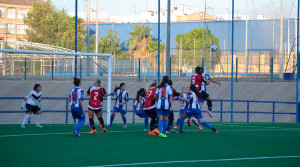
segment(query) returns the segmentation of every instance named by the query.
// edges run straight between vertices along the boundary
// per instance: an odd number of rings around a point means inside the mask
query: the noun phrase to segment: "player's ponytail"
[[[76,77],[72,78],[75,80],[73,82],[75,86],[79,86],[81,82],[82,81],[78,78]]]
[[[190,87],[191,91],[192,91],[198,96],[196,97],[201,97],[200,93],[199,92],[194,84],[191,84]]]
[[[120,90],[122,86],[126,84],[125,83],[121,83],[120,86],[115,87],[114,92],[116,92],[119,88]]]
[[[161,88],[162,87],[169,82],[169,77],[168,76],[164,76],[161,83],[160,84],[159,86],[158,84],[158,88]]]
[[[142,88],[137,92],[136,97],[136,101],[139,101],[139,97],[146,91],[144,90],[146,89]]]
[[[101,80],[100,79],[96,79],[93,84],[95,86],[100,87],[101,85]]]

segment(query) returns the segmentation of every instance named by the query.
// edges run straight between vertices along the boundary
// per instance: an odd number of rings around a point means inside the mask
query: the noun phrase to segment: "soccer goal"
[[[67,99],[68,93],[73,87],[71,79],[74,76],[81,78],[90,78],[89,84],[81,85],[85,87],[93,83],[92,78],[100,78],[105,81],[107,85],[102,84],[109,94],[111,91],[111,80],[112,70],[111,66],[112,60],[111,54],[100,53],[60,52],[44,51],[22,50],[0,49],[1,61],[2,66],[1,73],[3,78],[14,78],[28,80],[32,83],[35,82],[43,84],[48,82],[47,87],[43,87],[43,95],[42,97],[44,106],[42,111],[50,114],[45,114],[45,119],[46,123],[54,124],[71,123],[73,122],[71,117],[69,104]],[[24,116],[25,111],[20,109],[20,104],[23,100],[25,95],[30,91],[32,86],[24,86],[28,83],[20,81],[20,86],[15,87],[13,92],[9,92],[9,97],[0,97],[0,113],[2,118],[1,123],[10,124],[20,123],[20,119]],[[107,97],[105,108],[108,123],[110,119],[111,103],[111,97]],[[66,80],[70,80],[70,85],[59,84],[59,80]],[[84,103],[85,105],[85,110],[87,110],[87,106],[88,100],[86,99]],[[5,84],[10,85],[9,80]]]

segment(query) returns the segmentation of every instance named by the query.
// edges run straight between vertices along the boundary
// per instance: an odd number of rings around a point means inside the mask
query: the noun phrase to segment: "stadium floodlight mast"
[[[24,50],[3,49],[2,49],[0,49],[0,53],[20,53],[29,54],[54,55],[66,55],[75,56],[75,62],[78,55],[79,56],[92,56],[103,57],[107,57],[108,59],[108,70],[107,77],[108,75],[107,84],[107,91],[110,92],[111,92],[111,84],[112,66],[112,54],[98,53],[89,53],[71,52],[60,52],[42,51]],[[111,106],[111,98],[109,95],[107,98],[107,123],[110,122]],[[75,76],[76,78],[76,75]]]

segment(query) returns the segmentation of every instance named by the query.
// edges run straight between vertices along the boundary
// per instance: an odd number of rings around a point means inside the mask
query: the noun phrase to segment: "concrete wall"
[[[234,85],[234,99],[247,100],[283,101],[295,101],[296,97],[295,86],[296,88],[295,82],[235,82]],[[69,92],[74,87],[71,80],[52,81],[40,80],[37,81],[33,80],[0,80],[0,98],[5,96],[9,97],[14,96],[23,97],[32,89],[34,84],[38,83],[42,84],[44,97],[67,97]],[[224,81],[221,86],[213,84],[208,86],[208,92],[213,99],[230,99],[230,82]],[[121,82],[125,82],[127,85],[127,91],[129,92],[129,96],[133,98],[138,90],[143,87],[147,88],[151,81],[140,82],[133,80],[123,80],[113,79],[112,87],[116,86]],[[8,110],[11,111],[16,110],[20,110],[20,106],[23,100],[0,100],[0,111]],[[65,110],[66,105],[65,101],[57,100],[44,100],[44,110]],[[19,123],[25,114],[6,114],[0,113],[0,124],[7,123]],[[45,113],[44,116],[43,121],[47,123],[64,123],[65,119],[65,114],[59,113]],[[260,103],[250,103],[250,111],[272,111],[272,104]],[[272,115],[258,114],[250,114],[250,122],[272,122]],[[276,111],[285,112],[295,112],[296,105],[286,104],[276,104]],[[174,86],[179,92],[183,86],[189,86],[189,79],[185,78],[178,78],[174,79]],[[295,122],[295,115],[276,115],[275,120],[279,122]],[[246,103],[234,103],[234,111],[246,111]],[[237,121],[242,122],[246,121],[246,114],[235,114],[234,119]],[[93,82],[92,80],[82,80],[82,88],[86,91]],[[213,119],[209,118],[204,114],[205,118],[209,121],[219,121],[220,119],[219,114],[215,114]],[[220,109],[220,102],[213,102],[213,109],[219,111]],[[223,103],[223,111],[230,111],[230,103]],[[230,121],[230,114],[224,114],[223,121]],[[179,110],[179,103],[175,102],[174,109]],[[129,123],[132,117],[132,113],[128,113]],[[132,101],[129,104],[129,109],[132,109]],[[106,89],[106,81],[103,81],[103,85]],[[117,116],[117,123],[122,119]],[[85,101],[85,109],[87,109],[87,101]],[[205,103],[203,110],[206,110],[207,108]],[[138,118],[138,122],[143,121]],[[104,107],[106,110],[106,102]],[[69,120],[72,120],[70,116]]]

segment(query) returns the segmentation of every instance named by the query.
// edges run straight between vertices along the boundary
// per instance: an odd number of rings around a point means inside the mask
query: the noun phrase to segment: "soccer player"
[[[42,92],[42,88],[40,84],[35,84],[33,90],[29,92],[24,99],[24,101],[21,106],[21,107],[23,110],[26,106],[26,114],[20,127],[23,128],[25,128],[25,123],[29,121],[28,120],[30,117],[32,113],[38,115],[37,118],[37,120],[36,127],[40,128],[44,127],[40,125],[41,118],[42,116],[42,111],[41,111],[43,104],[42,106],[41,98]],[[39,103],[40,106],[38,106],[38,101]]]
[[[200,107],[198,101],[198,96],[200,96],[200,94],[197,89],[195,85],[191,84],[190,86],[189,93],[187,99],[183,98],[182,100],[183,100],[188,103],[188,110],[183,113],[180,123],[179,131],[177,132],[182,133],[182,132],[184,121],[184,120],[186,117],[190,117],[194,116],[203,126],[205,126],[210,129],[216,134],[219,134],[219,132],[211,125],[203,119]]]
[[[191,79],[191,84],[194,84],[198,91],[200,91],[201,86],[202,82],[203,78],[202,80],[202,74],[201,76],[203,68],[199,66],[198,65],[195,69],[195,72],[192,74]]]
[[[163,138],[167,137],[166,132],[168,125],[168,120],[169,114],[172,109],[173,94],[172,89],[170,85],[168,85],[169,79],[169,77],[168,76],[164,76],[160,85],[158,85],[155,95],[158,100],[157,103],[157,109],[158,121],[158,125],[159,133],[160,131],[159,137],[163,137]]]
[[[206,111],[207,114],[211,117],[212,117],[210,113],[212,110],[212,100],[208,93],[207,94],[207,90],[206,85],[207,85],[212,82],[212,83],[216,83],[216,84],[220,85],[222,84],[216,81],[211,77],[207,74],[204,73],[204,68],[201,67],[200,69],[202,78],[202,80],[200,92],[201,98],[206,100],[207,101],[208,111]],[[201,107],[202,107],[203,103],[204,102],[200,100],[199,102]]]
[[[78,118],[78,122],[76,126],[72,130],[75,136],[80,136],[80,129],[85,122],[85,113],[83,104],[84,96],[84,91],[80,88],[81,84],[81,80],[78,78],[74,77],[74,81],[73,82],[75,86],[72,90],[69,95],[69,101],[71,105],[71,112],[74,120]]]
[[[179,100],[180,100],[181,106],[179,113],[179,117],[178,118],[175,127],[174,125],[174,129],[178,129],[179,127],[180,121],[182,116],[185,111],[187,111],[188,107],[188,103],[182,99],[187,99],[188,94],[189,92],[189,88],[185,88],[185,90],[183,86],[183,88],[181,94],[181,96]],[[196,125],[199,130],[202,130],[203,129],[201,125],[198,124],[194,118],[192,118],[192,122]],[[188,126],[191,126],[190,122],[190,118],[188,118]]]
[[[93,85],[93,86],[90,87],[87,92],[87,96],[90,96],[88,107],[89,122],[92,129],[89,133],[92,134],[92,133],[96,133],[97,131],[95,127],[94,119],[93,118],[95,113],[101,125],[102,129],[104,133],[107,131],[105,127],[103,118],[102,117],[102,103],[101,101],[106,94],[105,90],[101,87],[101,81],[100,79],[96,79]]]
[[[108,126],[112,126],[112,125],[116,112],[120,112],[124,125],[122,126],[125,128],[127,128],[126,116],[125,116],[127,108],[127,103],[129,100],[127,91],[125,90],[126,86],[126,84],[125,83],[121,83],[119,87],[117,87],[114,89],[114,93],[110,94],[113,96],[116,96],[116,100],[114,108],[111,114],[110,123]]]
[[[169,133],[173,131],[174,114],[174,113],[171,109],[170,111],[168,121],[168,125],[167,132]],[[181,95],[181,93],[177,92],[177,91],[174,87],[173,89],[173,84],[172,80],[169,80],[168,83],[169,87],[170,85],[173,93],[173,98],[178,97],[182,96]]]
[[[144,97],[142,97],[142,94],[145,94],[145,90],[146,89],[142,88],[137,92],[135,101],[134,102],[134,108],[133,106],[135,114],[139,116],[140,118],[144,118],[145,130],[146,131],[148,131],[148,116],[144,110],[143,111],[144,101]]]
[[[155,128],[155,124],[156,125],[158,120],[156,108],[155,103],[156,102],[155,97],[157,82],[158,81],[153,81],[150,86],[147,93],[141,95],[144,96],[144,110],[148,116],[149,117],[151,118],[150,125],[150,130],[148,134],[150,135],[154,135],[159,134],[159,132],[157,128]]]

